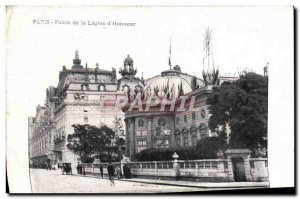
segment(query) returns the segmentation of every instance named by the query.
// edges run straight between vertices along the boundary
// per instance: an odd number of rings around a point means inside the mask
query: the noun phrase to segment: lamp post
[[[178,163],[178,160],[176,160],[180,157],[179,156],[175,151],[174,154],[172,156],[173,160],[174,158],[173,165],[174,170],[175,174],[174,172],[176,180],[179,180],[180,174],[180,167]]]

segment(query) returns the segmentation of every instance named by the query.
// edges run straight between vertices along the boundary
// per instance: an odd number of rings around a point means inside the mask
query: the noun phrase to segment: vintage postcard
[[[293,84],[293,7],[167,6],[6,6],[6,28],[7,128],[6,135],[8,184],[11,193],[88,193],[111,194],[195,192],[240,189],[262,189],[277,186],[277,181],[288,182],[293,181],[293,149],[288,148],[280,149],[286,155],[286,171],[284,179],[276,171],[278,159],[273,159],[278,142],[293,144],[293,126],[288,127],[287,118],[277,118],[290,112],[274,113],[279,99],[282,92],[273,88],[287,81],[287,100],[292,98],[288,85]],[[281,139],[282,133],[290,140]]]

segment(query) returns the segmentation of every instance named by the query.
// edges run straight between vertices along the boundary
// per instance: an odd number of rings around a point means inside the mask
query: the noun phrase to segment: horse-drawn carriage
[[[62,172],[63,176],[65,174],[72,174],[72,172],[71,163],[62,163]]]

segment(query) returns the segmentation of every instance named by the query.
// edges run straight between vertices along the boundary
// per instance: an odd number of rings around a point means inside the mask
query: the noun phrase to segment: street
[[[130,182],[119,180],[115,180],[115,187],[110,186],[110,182],[107,178],[101,179],[98,177],[90,177],[74,175],[62,175],[61,171],[60,169],[53,171],[54,170],[49,171],[44,169],[30,169],[31,182],[32,188],[32,193],[150,193],[173,192],[183,192],[198,191],[205,190],[202,188],[185,187],[162,185],[148,184],[144,183]]]

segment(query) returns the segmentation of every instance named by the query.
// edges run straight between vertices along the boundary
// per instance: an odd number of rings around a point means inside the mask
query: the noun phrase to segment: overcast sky
[[[281,51],[287,49],[289,44],[287,38],[291,36],[292,21],[286,13],[288,10],[283,8],[233,7],[118,7],[111,8],[97,7],[50,7],[30,8],[22,7],[14,10],[8,15],[9,23],[7,61],[8,76],[9,81],[8,92],[22,91],[22,100],[27,106],[21,107],[28,116],[35,114],[35,107],[38,103],[43,104],[45,96],[45,89],[50,85],[57,86],[59,72],[64,64],[69,69],[72,65],[75,49],[79,49],[79,53],[83,65],[87,62],[89,67],[94,67],[97,61],[101,68],[110,70],[112,66],[118,69],[122,66],[124,59],[128,53],[134,59],[135,65],[138,69],[138,77],[143,71],[145,79],[158,74],[162,71],[168,69],[169,44],[170,37],[172,37],[172,64],[181,66],[182,71],[201,77],[202,61],[204,54],[203,37],[204,39],[205,28],[209,26],[212,31],[212,49],[215,65],[219,67],[221,74],[236,73],[238,68],[250,68],[258,73],[263,74],[263,66],[270,61],[270,69],[276,65],[283,67],[283,59],[279,56]],[[106,22],[111,21],[136,23],[135,27],[107,26],[57,25],[54,20],[75,21],[95,21]],[[54,23],[43,25],[33,24],[33,20],[44,20],[52,20]]]

